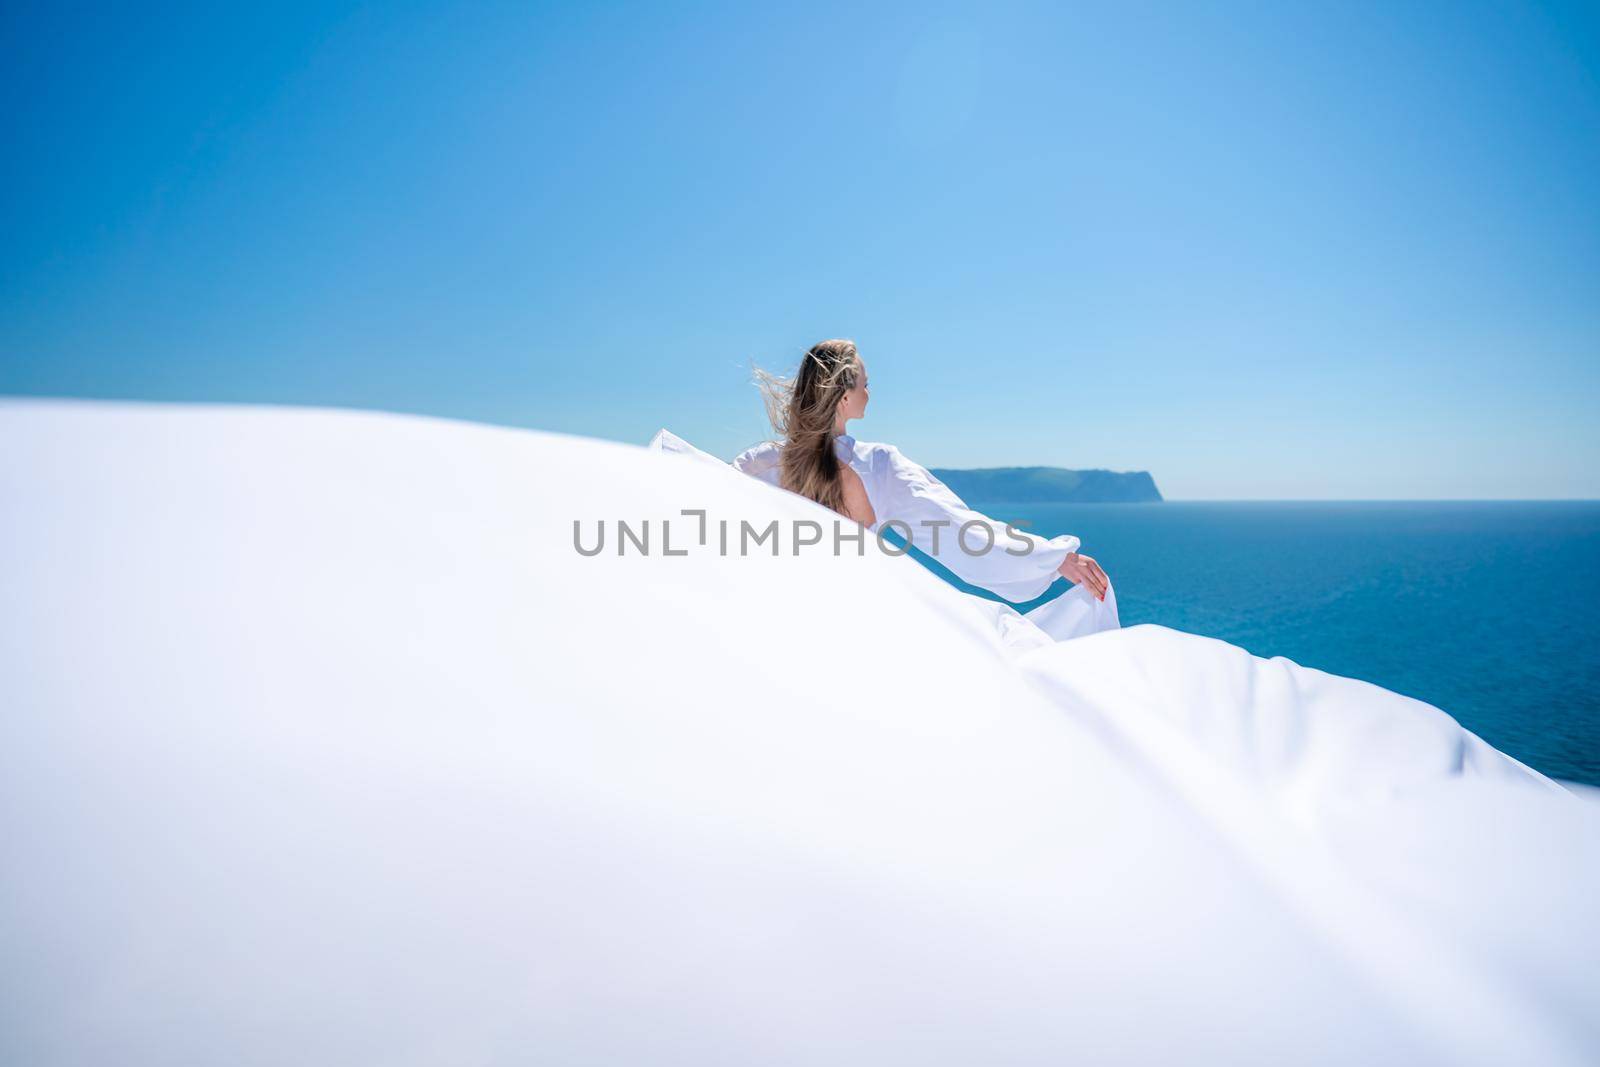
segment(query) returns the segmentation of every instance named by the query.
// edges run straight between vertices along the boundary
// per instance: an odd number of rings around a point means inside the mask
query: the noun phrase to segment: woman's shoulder
[[[901,451],[894,445],[886,442],[856,441],[855,448],[857,455],[864,458],[873,471],[889,470],[909,462]]]

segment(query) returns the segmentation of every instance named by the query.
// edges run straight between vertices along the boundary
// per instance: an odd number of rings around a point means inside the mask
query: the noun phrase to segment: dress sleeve
[[[774,442],[768,441],[746,450],[732,460],[732,465],[735,469],[777,486],[779,477],[778,462],[780,455],[780,447]]]
[[[1042,595],[1058,576],[1057,570],[1067,555],[1078,550],[1081,539],[1069,534],[1047,539],[997,522],[969,508],[952,490],[925,468],[907,458],[891,445],[878,445],[873,458],[873,471],[883,505],[876,517],[880,528],[891,524],[915,546],[968,583],[985,588],[1010,601],[1022,603]]]

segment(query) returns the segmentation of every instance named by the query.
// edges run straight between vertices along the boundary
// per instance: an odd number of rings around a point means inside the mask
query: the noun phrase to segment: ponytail
[[[785,439],[780,457],[780,486],[844,514],[842,470],[835,448],[835,421],[840,400],[860,379],[860,363],[855,344],[847,340],[831,340],[818,343],[808,350],[794,379],[784,380],[757,369],[756,374],[774,430]]]

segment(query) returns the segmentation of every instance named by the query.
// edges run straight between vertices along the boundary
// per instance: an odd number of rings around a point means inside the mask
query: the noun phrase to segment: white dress
[[[942,481],[889,444],[859,441],[848,433],[835,437],[837,455],[860,476],[876,519],[867,529],[875,533],[888,526],[963,580],[1013,602],[1027,602],[1045,594],[1060,577],[1058,569],[1067,555],[1079,550],[1080,538],[1067,534],[1046,538],[1000,523],[972,509]],[[1103,602],[1079,585],[1025,614],[1008,605],[971,596],[975,609],[989,615],[1009,647],[1018,651],[1120,626],[1114,591],[1110,586]],[[781,443],[766,441],[743,452],[732,461],[733,468],[779,488]],[[646,446],[654,450],[684,454],[727,466],[664,428]]]
[[[442,1059],[508,1060],[519,1047],[579,1063],[786,1063],[801,1067],[1233,1064],[1591,1067],[1600,1062],[1600,813],[1470,735],[1439,709],[1371,685],[1150,623],[1043,645],[1004,663],[958,591],[904,559],[749,554],[636,552],[580,555],[573,523],[651,522],[653,551],[683,504],[735,521],[828,516],[729,467],[590,438],[372,411],[255,406],[0,399],[0,947],[0,1063],[66,1063],[192,1061],[204,1047],[313,1066]]]

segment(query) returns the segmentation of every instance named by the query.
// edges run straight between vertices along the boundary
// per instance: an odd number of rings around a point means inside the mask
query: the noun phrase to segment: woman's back
[[[870,529],[876,525],[877,519],[865,486],[859,474],[849,466],[842,466],[840,473],[843,496],[844,514]]]
[[[854,439],[846,434],[835,437],[836,451],[840,461],[839,472],[843,502],[841,513],[869,528],[874,527],[878,520],[866,482],[854,466],[857,461]],[[781,487],[781,460],[783,443],[768,441],[742,452],[731,464],[739,470]]]

